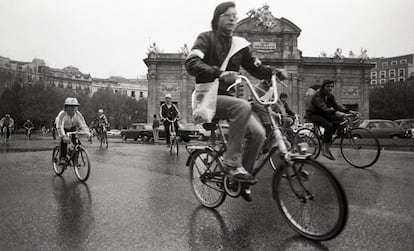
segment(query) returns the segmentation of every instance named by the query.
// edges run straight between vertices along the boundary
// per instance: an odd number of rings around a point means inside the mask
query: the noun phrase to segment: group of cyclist
[[[194,77],[197,85],[218,81],[218,87],[215,118],[229,121],[228,144],[223,160],[227,173],[235,179],[242,182],[253,184],[257,181],[251,174],[257,156],[268,132],[269,119],[261,115],[261,107],[258,103],[252,105],[249,101],[235,97],[233,92],[226,90],[236,80],[241,66],[254,77],[262,80],[258,88],[263,91],[262,97],[265,98],[270,87],[269,82],[273,74],[282,81],[288,78],[287,71],[263,64],[258,58],[253,56],[248,41],[243,38],[232,36],[238,19],[234,2],[223,2],[216,7],[211,23],[212,31],[200,33],[185,61],[185,66],[188,73]],[[309,105],[306,110],[306,118],[317,125],[325,128],[323,155],[330,159],[334,159],[328,144],[338,126],[344,119],[344,115],[353,112],[338,105],[332,93],[334,86],[334,80],[324,80],[320,88],[314,92]],[[79,129],[84,132],[91,134],[83,116],[78,110],[79,104],[77,98],[66,98],[63,109],[56,118],[57,133],[61,140],[61,161],[65,162],[67,144],[73,139],[67,138],[66,133]],[[178,124],[177,119],[181,116],[177,106],[173,104],[171,94],[166,94],[165,103],[160,106],[160,118],[164,125],[166,133],[166,142],[170,145],[170,125],[172,124],[177,132]],[[288,106],[286,101],[288,97],[286,93],[281,93],[279,99],[279,103],[274,108],[274,112],[283,115],[280,123],[288,132],[288,139],[292,137],[293,132],[290,128],[294,122],[295,115]],[[102,109],[98,110],[99,115],[93,126],[98,130],[109,125],[108,121]],[[8,114],[0,120],[1,129],[7,128],[7,134],[14,123]],[[159,125],[158,120],[154,114],[154,134]],[[242,197],[251,202],[251,194],[241,193]],[[26,131],[34,125],[28,120],[25,124]]]

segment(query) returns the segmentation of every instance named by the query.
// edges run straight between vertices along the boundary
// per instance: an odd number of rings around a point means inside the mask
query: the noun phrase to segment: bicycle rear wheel
[[[90,162],[86,149],[79,147],[79,149],[75,154],[74,158],[73,159],[74,169],[76,176],[79,181],[84,182],[89,178],[91,165],[90,166]]]
[[[378,140],[370,130],[363,128],[354,128],[341,137],[340,147],[341,153],[345,160],[351,165],[358,168],[364,168],[369,167],[376,163],[379,158],[380,154],[380,145]]]
[[[304,128],[302,128],[295,133],[294,142],[294,146],[297,146],[298,143],[306,142],[309,146],[309,151],[308,151],[311,155],[311,157],[315,159],[319,156],[321,149],[321,142],[319,138],[317,133],[312,129]]]
[[[285,161],[284,166],[276,171],[273,178],[273,195],[280,210],[290,226],[298,233],[307,238],[320,241],[335,238],[343,229],[347,220],[348,210],[348,206],[345,194],[340,184],[327,168],[317,161],[310,159],[298,159],[292,161],[292,165],[287,165]]]
[[[60,165],[59,166],[60,158],[60,146],[55,146],[52,153],[52,164],[54,172],[58,175],[62,175],[65,169],[64,166]]]
[[[210,150],[204,149],[206,150],[199,150],[195,152],[191,153],[191,161],[189,166],[190,170],[190,180],[192,187],[192,189],[198,201],[204,206],[210,208],[215,208],[219,206],[224,202],[226,195],[224,188],[224,169],[218,158],[214,156],[214,152]]]

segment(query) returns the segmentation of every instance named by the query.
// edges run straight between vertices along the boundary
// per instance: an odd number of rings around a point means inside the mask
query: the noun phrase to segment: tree
[[[385,84],[383,88],[375,88],[370,90],[370,95],[369,99],[370,105],[370,118],[381,118],[395,120],[393,119],[407,118],[414,117],[414,102],[412,102],[412,98],[414,95],[414,85],[410,84],[406,82],[399,82],[395,83],[389,83]]]

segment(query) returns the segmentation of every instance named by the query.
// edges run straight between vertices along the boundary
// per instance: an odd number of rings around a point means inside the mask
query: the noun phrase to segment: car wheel
[[[182,141],[187,142],[191,141],[190,140],[189,138],[185,138],[183,139],[182,140]]]
[[[142,138],[143,143],[144,142],[148,142],[149,140],[149,139],[148,135],[143,135]]]
[[[393,139],[400,139],[400,136],[398,135],[394,135],[390,137]]]
[[[203,135],[201,133],[198,137],[198,140],[201,141],[205,141],[206,139],[207,138]]]

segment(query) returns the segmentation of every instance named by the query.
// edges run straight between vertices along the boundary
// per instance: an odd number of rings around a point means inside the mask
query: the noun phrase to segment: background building
[[[370,72],[370,87],[382,87],[386,83],[404,82],[408,80],[414,80],[414,54],[405,55],[386,58],[375,58],[370,60],[374,65]]]
[[[128,79],[121,77],[111,77],[106,79],[98,78],[93,78],[89,73],[83,73],[77,68],[73,66],[68,66],[62,69],[48,67],[42,59],[33,59],[32,62],[24,62],[12,60],[8,58],[0,56],[0,96],[5,88],[9,88],[15,83],[23,85],[29,85],[38,81],[42,81],[46,84],[48,84],[58,88],[67,88],[88,93],[91,97],[99,88],[109,88],[115,93],[119,92],[120,94],[128,96],[138,100],[142,98],[147,98],[148,94],[148,90],[147,85],[148,81],[146,78]]]
[[[15,83],[22,85],[29,85],[43,78],[43,67],[45,67],[45,62],[41,59],[33,59],[32,62],[25,62],[12,60],[8,58],[0,56],[0,96],[3,92],[5,88],[9,88]]]
[[[137,100],[144,98],[147,98],[148,94],[148,89],[147,85],[148,81],[147,79],[128,79],[121,77],[111,77],[106,79],[98,78],[93,78],[91,86],[91,96],[97,91],[102,88],[107,88],[111,89],[113,93],[117,93],[131,97]]]
[[[253,54],[265,64],[286,69],[290,76],[287,82],[289,88],[280,88],[280,91],[286,92],[289,96],[288,102],[293,111],[303,116],[305,112],[304,96],[307,88],[315,84],[321,84],[323,80],[328,78],[336,81],[334,93],[338,101],[351,109],[360,111],[364,117],[369,118],[369,94],[368,89],[370,81],[370,69],[374,66],[363,58],[346,58],[342,56],[340,48],[336,51],[334,57],[303,57],[301,52],[298,48],[297,39],[301,32],[300,28],[290,21],[284,18],[275,18],[270,11],[269,6],[265,5],[261,8],[249,12],[249,16],[238,23],[234,33],[250,41]],[[144,61],[148,67],[148,121],[151,121],[152,114],[158,113],[159,106],[163,102],[165,93],[171,93],[173,100],[181,111],[183,122],[192,122],[191,107],[191,94],[194,88],[195,79],[187,74],[184,65],[187,49],[180,53],[162,53],[153,47]],[[243,71],[242,73],[248,75],[253,83],[259,82]],[[246,91],[241,92],[246,99],[250,94]]]

